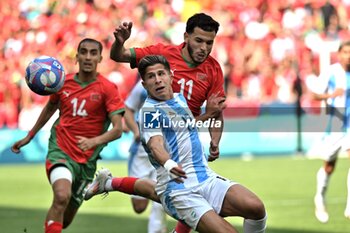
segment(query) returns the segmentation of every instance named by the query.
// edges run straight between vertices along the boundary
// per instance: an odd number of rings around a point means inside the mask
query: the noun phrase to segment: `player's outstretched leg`
[[[155,191],[155,182],[150,179],[146,179],[131,177],[113,177],[109,170],[104,168],[98,171],[96,177],[93,181],[87,188],[84,195],[84,199],[87,200],[91,199],[93,196],[104,193],[107,193],[111,191],[117,191],[122,192],[128,194],[138,195],[160,203],[159,197],[157,195]]]

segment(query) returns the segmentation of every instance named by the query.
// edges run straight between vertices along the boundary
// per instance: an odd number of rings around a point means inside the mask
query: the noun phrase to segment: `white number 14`
[[[78,106],[78,100],[77,98],[73,98],[71,102],[73,106],[73,116],[78,116],[76,115],[84,117],[88,115],[85,109],[84,108],[86,101],[85,99],[82,100],[79,106],[79,109]]]

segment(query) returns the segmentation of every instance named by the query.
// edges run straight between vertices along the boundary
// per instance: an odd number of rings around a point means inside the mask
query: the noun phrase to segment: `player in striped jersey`
[[[139,121],[142,140],[149,155],[150,160],[157,171],[157,180],[156,191],[166,212],[173,217],[184,222],[193,229],[200,232],[237,232],[231,225],[220,216],[240,216],[245,217],[244,232],[264,232],[266,227],[265,223],[266,217],[264,206],[257,196],[242,186],[221,177],[208,167],[207,159],[198,135],[198,129],[194,123],[194,117],[189,109],[185,97],[180,93],[173,93],[171,86],[172,79],[169,62],[162,56],[151,55],[143,58],[138,67],[144,86],[148,93],[148,97],[139,114]]]
[[[45,233],[59,233],[70,224],[83,201],[83,191],[86,185],[92,181],[96,170],[96,162],[100,157],[100,153],[107,143],[120,137],[122,133],[122,118],[124,111],[124,104],[119,95],[117,86],[98,73],[96,68],[102,59],[102,44],[94,39],[86,38],[79,43],[77,51],[76,60],[79,65],[79,72],[67,75],[64,85],[61,90],[51,96],[32,129],[27,136],[13,145],[12,152],[20,153],[20,148],[29,143],[34,136],[46,123],[58,109],[60,113],[58,118],[52,127],[49,142],[49,147],[46,162],[47,175],[53,191],[53,202],[47,214],[45,224]],[[113,127],[107,130],[111,122]]]
[[[350,147],[350,90],[350,40],[341,44],[338,50],[338,54],[339,62],[331,65],[328,69],[321,73],[317,80],[317,84],[312,86],[311,88],[315,98],[319,100],[326,100],[327,108],[329,115],[329,119],[325,134],[321,143],[318,147],[319,154],[324,158],[324,165],[317,171],[317,183],[316,194],[314,198],[315,208],[315,213],[316,217],[320,222],[325,223],[329,221],[329,216],[326,207],[325,197],[330,177],[334,171],[339,151],[342,150],[346,150],[349,155]],[[347,190],[348,188],[347,204],[344,213],[345,217],[350,219],[350,171],[349,169],[347,180]]]
[[[144,192],[148,181],[144,179],[133,180],[129,177],[118,179],[110,177],[106,172],[100,170],[98,186],[94,189],[101,189],[105,191],[114,190],[124,182],[130,185],[123,185],[123,192],[134,193],[161,201],[166,212],[176,219],[185,223],[193,229],[200,232],[221,232],[226,233],[238,231],[222,217],[233,216],[240,216],[244,218],[244,233],[265,233],[267,217],[264,206],[260,199],[253,193],[241,185],[230,181],[218,175],[208,167],[207,159],[198,135],[197,125],[191,125],[195,118],[189,109],[185,97],[180,93],[173,93],[171,86],[172,77],[169,64],[163,56],[152,55],[144,57],[140,62],[139,71],[143,81],[143,85],[148,92],[148,96],[140,113],[139,121],[142,140],[149,155],[149,159],[157,171],[157,178],[156,193],[150,191]]]

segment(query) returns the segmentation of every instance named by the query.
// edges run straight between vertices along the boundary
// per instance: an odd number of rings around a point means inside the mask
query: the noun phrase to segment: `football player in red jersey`
[[[224,83],[223,73],[219,64],[210,54],[212,50],[215,38],[219,28],[219,23],[210,16],[203,13],[198,13],[189,18],[186,25],[186,31],[184,34],[184,42],[179,45],[165,45],[160,43],[143,48],[134,48],[126,49],[124,46],[125,41],[130,37],[132,26],[132,22],[123,22],[114,32],[115,39],[110,54],[111,59],[117,62],[129,62],[132,68],[136,68],[140,59],[147,55],[157,54],[162,55],[167,59],[170,64],[173,74],[173,80],[172,87],[174,92],[179,92],[183,94],[187,100],[190,109],[197,120],[205,120],[212,118],[223,120],[222,115],[222,111],[225,106],[225,95],[223,87]],[[215,160],[219,154],[219,144],[222,132],[222,128],[219,130],[211,130],[211,134],[210,155],[209,160]],[[207,101],[206,111],[202,116],[200,109],[205,101]]]
[[[63,88],[56,93],[51,95],[49,101],[43,109],[35,124],[27,136],[13,145],[12,152],[20,153],[20,148],[29,143],[34,136],[45,124],[58,109],[60,113],[59,117],[52,126],[46,163],[47,176],[51,184],[54,196],[52,204],[47,214],[45,225],[45,233],[59,233],[71,223],[83,200],[83,191],[86,185],[92,181],[96,170],[96,162],[100,158],[99,154],[108,142],[118,139],[122,133],[122,119],[124,112],[124,106],[123,101],[120,97],[117,86],[98,73],[96,68],[102,59],[102,43],[93,39],[87,38],[80,41],[77,51],[76,60],[79,65],[79,72],[67,75]],[[107,130],[111,122],[113,127]]]
[[[212,50],[215,38],[219,28],[220,24],[210,16],[203,13],[199,13],[194,15],[187,20],[183,43],[179,45],[165,45],[160,43],[143,48],[132,48],[128,49],[124,47],[124,43],[131,36],[132,22],[124,22],[114,30],[115,41],[112,46],[110,54],[111,59],[117,62],[129,62],[132,68],[136,68],[139,62],[144,56],[154,54],[163,55],[168,61],[172,70],[173,80],[172,85],[173,91],[182,93],[186,99],[190,109],[197,120],[204,121],[210,119],[220,120],[222,123],[220,128],[209,128],[211,138],[208,161],[213,161],[219,157],[219,143],[221,138],[223,127],[223,122],[222,111],[225,107],[225,95],[223,87],[224,84],[223,73],[219,64],[210,54]],[[154,196],[150,187],[150,182],[145,179],[141,179],[134,184],[135,180],[131,179],[130,184],[124,179],[119,188],[112,189],[133,194],[140,186],[140,193],[135,193],[147,197]],[[99,182],[95,182],[89,187],[86,199],[90,198],[95,194],[103,192],[101,188],[97,193],[91,192]],[[183,227],[179,223],[176,228],[176,232],[181,233],[189,232],[189,228]],[[201,115],[201,107],[206,100],[206,109],[205,113]],[[101,176],[107,172],[105,170],[98,174]],[[127,187],[131,187],[131,189],[124,190]],[[138,183],[141,183],[138,188]]]

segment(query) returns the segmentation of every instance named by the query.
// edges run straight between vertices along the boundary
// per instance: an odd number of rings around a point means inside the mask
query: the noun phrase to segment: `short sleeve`
[[[150,139],[151,138],[155,136],[163,136],[162,130],[160,126],[161,125],[157,125],[157,122],[162,122],[162,116],[158,116],[160,117],[154,121],[152,121],[152,119],[154,115],[153,114],[157,113],[156,109],[147,105],[146,106],[144,105],[139,112],[138,121],[140,129],[140,133],[142,141],[146,144],[147,144]]]
[[[107,111],[110,114],[123,114],[125,110],[124,107],[124,103],[121,97],[120,96],[117,85],[113,83],[108,84],[110,85],[105,85],[105,91],[106,99],[105,103]]]

